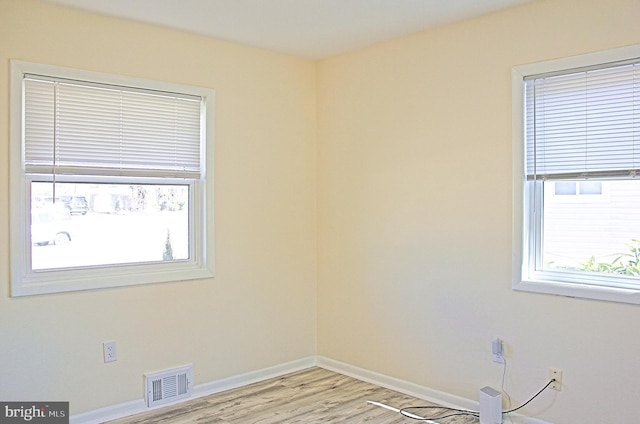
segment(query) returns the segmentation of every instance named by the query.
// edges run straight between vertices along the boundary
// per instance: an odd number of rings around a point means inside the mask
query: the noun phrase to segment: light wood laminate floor
[[[428,402],[321,368],[315,367],[239,388],[191,400],[175,405],[112,421],[108,424],[146,424],[150,423],[169,424],[211,423],[220,424],[284,424],[307,423],[333,423],[404,424],[421,422],[403,416],[396,412],[367,403],[368,400],[377,401],[398,408],[421,405],[429,405]],[[443,424],[465,424],[478,423],[478,419],[470,416],[459,416],[437,421]],[[429,413],[438,413],[438,409]]]

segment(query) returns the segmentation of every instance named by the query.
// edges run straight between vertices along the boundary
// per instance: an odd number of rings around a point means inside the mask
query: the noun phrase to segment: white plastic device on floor
[[[479,412],[480,424],[502,424],[502,393],[488,386],[486,386],[480,390],[479,401]]]

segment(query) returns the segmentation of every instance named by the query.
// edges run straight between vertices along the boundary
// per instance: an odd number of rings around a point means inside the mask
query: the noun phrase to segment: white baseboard
[[[436,390],[375,372],[321,356],[316,356],[316,363],[317,366],[364,381],[421,399],[447,407],[477,411],[479,410],[479,402],[471,400]],[[511,423],[516,424],[553,424],[552,423],[535,418],[525,416],[518,414],[512,413],[509,415]]]
[[[321,356],[313,356],[274,366],[194,386],[193,397],[175,403],[178,403],[251,384],[308,368],[316,366],[409,395],[427,401],[450,407],[477,411],[480,407],[478,402],[426,387]],[[158,408],[147,408],[144,398],[76,415],[70,416],[70,424],[96,424],[152,410]],[[553,424],[542,420],[511,413],[510,418],[512,424]],[[165,404],[158,407],[165,407],[172,404]]]
[[[438,404],[443,406],[462,409],[477,410],[479,403],[460,397],[392,377],[344,363],[325,357],[317,356],[317,366],[367,382],[412,396],[421,399]]]
[[[127,402],[75,415],[71,415],[69,420],[70,424],[99,424],[108,421],[144,412],[149,410],[146,406],[144,399],[141,399],[133,401]]]

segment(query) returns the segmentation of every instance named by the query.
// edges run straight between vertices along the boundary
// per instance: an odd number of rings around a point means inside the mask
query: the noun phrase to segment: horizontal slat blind
[[[605,68],[569,71],[565,74],[535,76],[525,79],[526,161],[527,178],[569,178],[635,175],[640,165],[640,58],[634,63],[612,65]]]
[[[122,87],[27,76],[24,81],[25,95],[24,129],[25,145],[24,158],[26,172],[86,175],[109,175],[198,178],[200,174],[201,122],[201,99],[192,96],[133,89]]]

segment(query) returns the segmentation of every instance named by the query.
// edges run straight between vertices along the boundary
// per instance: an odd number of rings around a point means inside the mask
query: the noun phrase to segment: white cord
[[[506,395],[507,399],[507,410],[511,410],[511,402],[512,404],[511,398],[509,394],[506,390],[505,388],[506,384],[507,366],[507,361],[505,357],[503,356],[504,363],[503,364],[503,373],[502,378],[501,391]],[[507,418],[508,418],[510,423],[513,424],[510,414],[506,414]]]
[[[401,410],[397,408],[384,404],[380,402],[368,400],[367,403],[371,404],[399,413],[401,412]],[[428,419],[418,415],[406,412],[403,413],[408,417],[411,418],[432,424],[439,424],[436,422]]]

